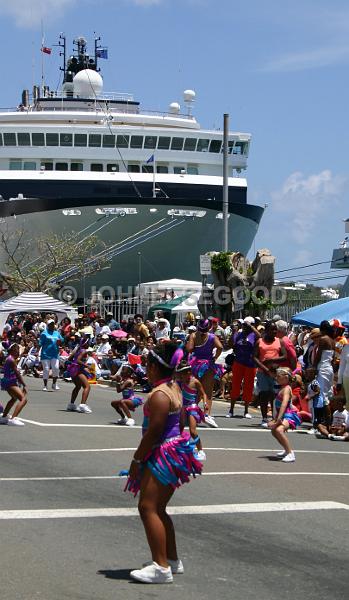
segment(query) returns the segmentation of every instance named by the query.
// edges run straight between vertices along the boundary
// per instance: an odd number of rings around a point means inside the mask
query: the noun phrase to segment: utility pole
[[[228,227],[229,207],[228,184],[228,149],[229,127],[229,114],[224,114],[223,142],[223,248],[223,252],[228,252]]]

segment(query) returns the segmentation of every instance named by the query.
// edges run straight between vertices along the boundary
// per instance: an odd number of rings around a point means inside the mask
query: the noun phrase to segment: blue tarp
[[[334,300],[312,307],[295,315],[291,319],[293,323],[298,324],[312,326],[318,326],[324,320],[338,319],[345,325],[349,325],[349,298],[348,297]]]

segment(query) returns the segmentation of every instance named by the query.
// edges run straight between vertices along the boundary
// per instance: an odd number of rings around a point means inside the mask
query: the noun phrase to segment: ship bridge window
[[[103,147],[110,148],[114,148],[115,146],[115,135],[111,135],[107,134],[108,135],[103,135],[103,141],[102,143]]]
[[[122,148],[128,148],[129,144],[129,136],[127,135],[118,135],[117,138],[117,147]]]
[[[173,137],[172,139],[171,146],[171,150],[182,150],[183,148],[184,138],[177,137]]]
[[[57,133],[47,133],[46,136],[46,145],[49,146],[58,146],[59,144],[59,137]]]
[[[211,140],[209,150],[210,153],[220,153],[222,144],[222,141],[220,140]]]
[[[21,170],[22,168],[22,161],[20,160],[10,160],[9,166],[9,170]]]
[[[184,175],[187,171],[185,166],[178,166],[173,168],[173,172],[176,174],[182,174]]]
[[[32,133],[32,145],[35,146],[45,146],[45,137],[43,133]]]
[[[18,133],[17,135],[18,145],[21,146],[30,146],[30,134],[28,133]]]
[[[52,171],[53,169],[53,162],[41,162],[41,168],[42,168],[47,171]]]
[[[112,163],[114,164],[107,164],[107,171],[110,172],[119,172],[119,164]]]
[[[197,148],[197,152],[206,152],[208,151],[209,141],[208,139],[199,139],[198,141]]]
[[[187,169],[187,173],[190,175],[198,175],[198,166],[196,165],[188,165]]]
[[[90,134],[89,137],[89,147],[101,147],[101,135],[97,134]]]
[[[144,149],[154,149],[156,148],[157,138],[158,137],[146,136],[145,135],[144,145]]]
[[[233,149],[233,154],[236,155],[241,155],[243,152],[243,143],[241,142],[236,142]]]
[[[63,147],[72,146],[73,144],[73,138],[72,134],[61,133],[60,136],[60,146],[65,146]]]
[[[55,165],[55,170],[60,171],[68,171],[68,163],[62,162],[56,162]]]
[[[0,146],[3,146],[3,138],[1,132],[0,135]]]
[[[138,173],[140,172],[140,166],[136,164],[128,164],[127,170],[129,171],[127,172]]]
[[[4,145],[7,146],[16,146],[16,134],[14,133],[4,133],[3,135],[4,141]]]
[[[92,163],[90,167],[90,170],[94,172],[102,172],[104,170],[103,165],[104,164],[98,163]]]
[[[25,161],[23,164],[23,169],[26,170],[36,170],[36,162],[30,161]]]
[[[233,153],[234,143],[236,142],[232,141],[228,141],[228,154],[232,154]],[[222,151],[223,153],[223,149],[222,147]]]
[[[162,165],[157,165],[156,168],[157,173],[168,173],[168,166]]]
[[[74,139],[74,145],[78,147],[86,147],[87,145],[87,134],[75,134]]]
[[[195,138],[186,138],[185,140],[184,147],[184,151],[195,151],[196,149],[197,139]]]
[[[154,169],[152,165],[142,165],[142,173],[153,173],[154,171]]]
[[[70,166],[70,170],[73,171],[83,171],[83,163],[76,162],[72,162]]]
[[[143,146],[143,136],[131,136],[131,140],[130,147],[133,148],[142,148]]]
[[[160,136],[158,142],[158,149],[165,149],[163,150],[169,149],[171,138],[169,137],[164,137]]]

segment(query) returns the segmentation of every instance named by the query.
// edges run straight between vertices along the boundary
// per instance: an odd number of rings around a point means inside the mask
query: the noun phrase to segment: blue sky
[[[2,84],[0,107],[14,106],[19,102],[21,90],[40,78],[41,18],[44,24],[46,46],[56,43],[59,33],[64,31],[69,40],[82,34],[92,41],[95,30],[109,50],[109,60],[102,63],[106,91],[132,92],[145,108],[165,110],[170,102],[182,99],[183,89],[196,89],[195,114],[203,127],[221,127],[224,112],[230,113],[231,130],[251,132],[253,137],[248,169],[249,203],[268,204],[254,247],[269,247],[277,258],[277,268],[282,269],[331,259],[332,250],[344,236],[343,219],[349,217],[348,197],[349,185],[348,164],[349,148],[348,127],[349,5],[343,0],[148,0],[0,0],[1,34],[1,52],[4,57],[6,85]],[[51,57],[45,57],[47,79],[53,89],[57,86],[59,58],[57,48]],[[309,269],[309,273],[328,271],[329,265]]]

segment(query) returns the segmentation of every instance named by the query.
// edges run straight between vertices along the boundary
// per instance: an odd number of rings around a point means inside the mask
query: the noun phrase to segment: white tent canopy
[[[0,332],[2,332],[8,317],[12,313],[27,313],[40,312],[56,313],[59,320],[68,317],[73,321],[78,316],[77,312],[73,307],[46,294],[38,292],[29,293],[25,292],[16,297],[11,298],[0,305]]]
[[[177,314],[178,313],[198,312],[198,306],[197,306],[200,295],[201,292],[196,292],[192,294],[189,297],[184,300],[174,308],[172,309],[172,313]]]
[[[187,291],[189,293],[199,291],[201,290],[202,284],[201,282],[186,280],[178,279],[174,278],[174,279],[146,282],[140,284],[140,290],[142,294],[160,291],[172,290],[179,293],[178,295],[183,295]]]

